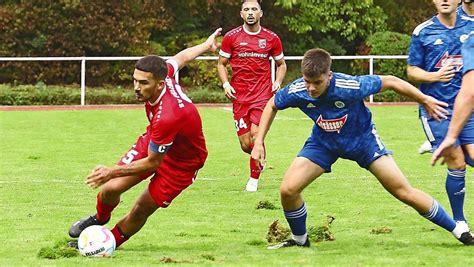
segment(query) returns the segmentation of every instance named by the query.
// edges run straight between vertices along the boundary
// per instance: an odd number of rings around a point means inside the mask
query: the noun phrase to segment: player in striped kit
[[[469,232],[459,225],[447,214],[439,203],[427,194],[411,186],[400,170],[381,140],[372,121],[371,113],[364,103],[364,97],[391,89],[398,93],[412,98],[424,106],[430,116],[437,120],[445,117],[444,113],[446,104],[422,93],[412,85],[394,76],[379,76],[375,75],[355,76],[331,72],[331,57],[324,49],[313,49],[306,52],[301,63],[302,78],[296,80],[278,92],[268,102],[263,112],[260,124],[260,130],[256,138],[252,156],[256,160],[265,161],[263,142],[277,111],[291,107],[298,108],[315,122],[312,133],[284,176],[280,189],[281,202],[292,233],[292,239],[268,248],[275,249],[295,246],[310,247],[310,242],[307,234],[306,223],[307,213],[302,193],[305,188],[325,172],[331,172],[331,166],[339,158],[356,161],[360,166],[370,171],[390,194],[413,208],[424,217],[452,233],[458,240],[467,245],[474,245],[474,239]]]
[[[249,1],[243,0],[240,14],[244,22],[243,25],[231,30],[225,34],[219,54],[217,69],[219,77],[223,84],[224,94],[233,102],[233,116],[238,137],[242,151],[249,154],[252,150],[254,137],[258,131],[258,126],[262,110],[275,91],[279,89],[286,72],[286,66],[281,41],[277,34],[260,25],[260,19],[263,15],[260,3],[262,1]],[[246,192],[254,192],[258,190],[258,183],[262,167],[256,165],[254,160],[249,159],[250,176],[245,188]],[[275,80],[272,85],[270,57],[275,60],[277,67]],[[232,77],[229,83],[227,68],[229,62],[232,68]]]
[[[420,117],[424,131],[433,148],[437,148],[445,137],[451,120],[454,102],[461,85],[463,61],[461,54],[461,48],[468,36],[474,29],[474,19],[466,16],[456,15],[458,0],[434,0],[438,14],[416,27],[413,33],[409,50],[407,73],[409,79],[421,83],[420,90],[424,93],[449,104],[447,118],[440,122],[428,117],[424,108],[420,106]],[[467,230],[469,229],[463,210],[465,194],[465,186],[466,164],[473,166],[473,162],[469,159],[474,158],[474,115],[469,120],[459,136],[460,145],[445,159],[448,167],[445,185],[453,214],[453,218]]]

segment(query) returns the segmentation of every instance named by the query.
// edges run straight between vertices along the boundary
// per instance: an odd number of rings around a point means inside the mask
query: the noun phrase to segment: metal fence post
[[[85,87],[85,75],[86,59],[83,57],[81,60],[81,106],[84,106],[85,104],[85,92],[86,94]]]
[[[373,64],[374,66],[374,58],[372,57],[370,57],[369,62],[369,75],[373,75],[374,68]],[[374,97],[375,96],[371,95],[369,97],[369,102],[372,103],[374,102]]]

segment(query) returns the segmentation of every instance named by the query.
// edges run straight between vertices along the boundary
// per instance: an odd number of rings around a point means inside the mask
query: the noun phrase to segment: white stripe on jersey
[[[418,36],[423,29],[433,24],[434,24],[434,20],[433,22],[430,18],[430,20],[424,22],[419,25],[414,29],[413,34],[414,35]]]
[[[351,80],[339,79],[335,79],[335,86],[337,87],[351,89],[360,89],[360,82],[359,82],[356,80]]]
[[[177,92],[183,100],[188,101],[186,102],[192,103],[192,100],[188,98],[188,97],[182,90],[181,86],[179,84],[175,84],[175,88]]]
[[[463,20],[468,20],[469,21],[474,22],[474,17],[470,17],[462,15],[461,18]]]
[[[231,59],[231,54],[225,52],[221,50],[219,52],[220,57],[221,56],[229,59],[230,57]]]
[[[306,90],[306,87],[305,82],[298,82],[300,83],[296,83],[289,86],[288,94],[295,93],[301,91]]]

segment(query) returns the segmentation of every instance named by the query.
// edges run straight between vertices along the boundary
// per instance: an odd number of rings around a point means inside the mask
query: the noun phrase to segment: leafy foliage
[[[291,14],[284,17],[283,21],[291,30],[300,34],[309,34],[318,36],[318,39],[326,39],[328,34],[340,44],[346,44],[358,39],[362,39],[374,32],[386,29],[386,21],[387,17],[381,8],[373,4],[373,0],[350,0],[346,1],[338,0],[304,0],[300,1],[288,0],[277,0],[276,3],[286,9],[296,11],[290,11]]]
[[[410,35],[404,34],[386,31],[388,32],[378,32],[370,36],[367,40],[367,44],[370,49],[370,54],[377,55],[406,55],[410,41]],[[406,59],[380,59],[375,62],[375,69],[377,74],[393,75],[406,80]],[[374,98],[375,101],[386,101],[395,102],[409,100],[407,97],[401,96],[392,91],[386,91],[381,94],[375,95]]]

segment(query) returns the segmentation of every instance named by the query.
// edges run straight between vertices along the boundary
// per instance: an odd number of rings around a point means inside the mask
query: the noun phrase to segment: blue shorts
[[[354,150],[345,152],[343,148],[333,147],[329,144],[315,139],[311,137],[307,139],[302,149],[298,154],[299,157],[305,157],[321,167],[327,172],[331,172],[331,166],[335,163],[338,158],[342,158],[351,160],[357,162],[359,166],[368,169],[375,160],[384,155],[394,154],[389,150],[387,150],[385,146],[374,129],[373,131],[364,137],[359,137],[358,140],[352,140],[360,145]]]
[[[447,120],[442,120],[440,123],[432,118],[422,115],[421,115],[420,119],[426,136],[429,141],[434,149],[435,149],[439,146],[446,136],[451,120],[451,116],[449,116]],[[457,143],[461,145],[474,144],[474,115],[471,114],[470,118],[461,132],[458,138]]]

